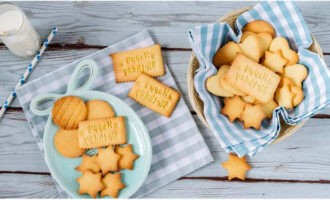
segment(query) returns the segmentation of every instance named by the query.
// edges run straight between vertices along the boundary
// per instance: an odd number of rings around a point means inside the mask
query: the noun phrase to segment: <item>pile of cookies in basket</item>
[[[121,180],[121,175],[120,170],[133,170],[134,161],[139,157],[133,151],[132,144],[126,144],[126,135],[125,118],[122,116],[116,116],[110,104],[102,100],[91,100],[85,103],[82,99],[76,96],[66,96],[57,100],[54,104],[52,112],[52,118],[54,123],[60,128],[54,137],[54,145],[57,150],[63,157],[74,158],[82,156],[82,162],[76,169],[83,174],[77,180],[80,186],[79,190],[79,194],[84,194],[86,193],[95,198],[100,191],[101,197],[109,195],[114,198],[118,196],[119,191],[125,187]],[[96,153],[92,153],[95,155],[88,155],[88,149],[98,148]]]
[[[298,63],[299,57],[297,53],[290,48],[289,42],[286,38],[279,36],[275,37],[275,30],[270,23],[260,20],[256,20],[246,24],[243,28],[243,32],[239,44],[231,40],[218,49],[213,58],[213,65],[218,68],[218,73],[208,78],[206,82],[206,89],[211,93],[217,96],[224,97],[224,105],[221,111],[232,123],[237,119],[243,123],[245,129],[252,128],[259,130],[264,119],[271,119],[275,108],[282,106],[289,110],[293,109],[303,101],[304,97],[304,93],[302,87],[302,83],[308,74],[307,68],[303,65]]]

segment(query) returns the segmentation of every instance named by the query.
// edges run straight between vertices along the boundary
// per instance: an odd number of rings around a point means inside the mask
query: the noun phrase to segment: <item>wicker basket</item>
[[[209,126],[205,118],[203,110],[204,106],[202,101],[200,99],[194,87],[194,75],[196,70],[198,69],[199,65],[197,58],[193,55],[193,52],[190,60],[189,67],[187,75],[187,81],[189,98],[193,108],[196,112],[201,121],[208,127],[210,127]],[[305,121],[297,125],[293,125],[293,126],[288,125],[282,121],[281,122],[281,128],[282,126],[280,133],[278,137],[273,143],[276,143],[288,137],[294,133],[305,124],[307,120],[305,120]],[[232,12],[224,16],[217,21],[218,22],[227,22],[235,31],[234,27],[234,24],[236,20],[236,18],[244,12],[252,8],[253,7],[245,7],[247,8],[240,9]],[[317,53],[323,58],[323,53],[321,48],[319,44],[316,39],[312,36],[313,40],[313,44],[310,48],[310,50]]]

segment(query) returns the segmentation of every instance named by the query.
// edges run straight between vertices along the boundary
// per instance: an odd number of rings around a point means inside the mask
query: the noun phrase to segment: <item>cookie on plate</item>
[[[73,130],[69,130],[60,129],[54,136],[54,145],[56,149],[62,156],[70,158],[73,158],[81,156],[84,152],[86,150],[84,150],[79,147],[78,140],[78,131],[77,129]]]
[[[54,103],[52,111],[52,117],[53,121],[55,124],[63,129],[70,130],[76,129],[78,128],[79,122],[84,121],[87,117],[87,109],[85,104],[83,100],[80,98],[76,96],[66,96],[59,99]]]

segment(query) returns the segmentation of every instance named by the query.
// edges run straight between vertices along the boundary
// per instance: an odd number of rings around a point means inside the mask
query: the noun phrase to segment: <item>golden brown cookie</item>
[[[256,34],[264,32],[266,32],[272,35],[273,38],[275,35],[275,30],[272,25],[265,21],[261,20],[256,20],[251,22],[250,22],[246,24],[243,28],[243,31],[248,31],[252,32]]]
[[[176,90],[165,85],[151,77],[145,74],[141,74],[135,82],[128,95],[128,96],[136,101],[142,105],[154,111],[167,117],[170,117],[172,113],[180,98],[181,94]]]
[[[244,127],[245,129],[253,127],[254,128],[258,130],[260,130],[262,120],[266,118],[267,116],[264,112],[260,105],[260,104],[254,106],[249,104],[247,104],[244,109],[240,117],[240,120],[244,122]]]
[[[69,130],[59,129],[54,136],[54,147],[55,145],[57,151],[63,156],[66,157],[73,158],[81,156],[84,152],[86,150],[80,149],[78,142],[78,131],[77,129],[73,130]]]
[[[117,154],[119,154],[121,157],[118,164],[120,169],[127,169],[132,170],[133,168],[134,162],[139,156],[134,153],[131,144],[129,144],[124,147],[118,146],[117,146],[115,150]]]
[[[260,102],[265,103],[272,99],[277,87],[280,80],[279,76],[269,69],[257,63],[243,55],[239,54],[234,60],[226,75],[223,77],[229,82],[237,88],[251,96]]]
[[[105,187],[101,192],[101,197],[107,196],[111,196],[113,198],[117,198],[120,190],[124,188],[126,186],[122,183],[121,178],[121,173],[117,173],[113,174],[109,173],[102,178],[102,183],[103,183]]]
[[[112,146],[110,146],[105,149],[100,148],[98,152],[97,161],[98,164],[101,168],[103,176],[104,175],[110,171],[115,172],[113,171],[118,171],[118,160],[120,159],[120,155],[116,154],[114,151]]]
[[[211,93],[218,96],[227,97],[231,97],[235,95],[229,91],[228,91],[221,86],[220,84],[221,78],[226,74],[229,68],[229,66],[227,65],[222,65],[219,69],[217,74],[214,75],[210,77],[206,80],[206,89]]]
[[[79,123],[87,118],[87,109],[85,104],[83,100],[78,97],[74,96],[66,96],[59,99],[54,103],[52,111],[52,118],[55,124],[60,127],[64,129],[70,130],[79,128],[78,127]]]
[[[79,144],[80,148],[86,149],[102,147],[118,144],[126,144],[126,132],[125,119],[122,115],[117,117],[99,119],[84,121],[79,124],[78,136]]]
[[[100,173],[94,173],[88,170],[86,171],[85,171],[81,177],[77,178],[77,182],[79,183],[79,194],[89,194],[92,198],[96,198],[98,192],[102,190],[104,187],[103,183],[101,182],[102,174]]]
[[[213,63],[216,67],[220,67],[222,65],[230,64],[237,54],[241,52],[241,50],[238,44],[232,41],[229,42],[224,45],[224,46],[219,49],[218,49],[213,58]]]
[[[275,108],[279,106],[278,105],[273,99],[268,102],[264,104],[261,104],[261,107],[264,112],[267,116],[267,118],[271,119],[272,118],[272,114]]]
[[[230,98],[225,98],[224,101],[224,106],[221,110],[221,113],[227,116],[232,123],[235,119],[238,119],[243,111],[246,104],[239,96],[235,96]]]
[[[240,49],[241,49],[243,54],[249,58],[258,63],[261,56],[263,50],[260,44],[259,40],[256,35],[248,35],[245,40],[239,44]]]
[[[245,180],[245,175],[247,171],[251,169],[251,166],[246,162],[246,158],[244,157],[240,158],[236,155],[231,153],[230,155],[229,153],[229,157],[227,161],[222,163],[222,166],[227,170],[228,174],[228,180],[232,180],[234,178],[238,178],[242,180]]]
[[[85,155],[85,153],[82,157],[82,161],[81,164],[75,169],[83,173],[84,172],[88,170],[95,173],[99,172],[101,169],[96,159],[97,159],[97,155],[91,156]]]
[[[165,75],[165,69],[161,52],[161,48],[159,44],[150,46],[131,50],[129,50],[115,53],[110,55],[112,59],[114,67],[116,82],[122,82],[135,81],[141,73],[144,73],[154,77],[161,76]]]
[[[113,117],[115,116],[115,114],[111,106],[108,102],[101,100],[91,100],[86,103],[88,113],[87,116],[87,120],[97,119]]]

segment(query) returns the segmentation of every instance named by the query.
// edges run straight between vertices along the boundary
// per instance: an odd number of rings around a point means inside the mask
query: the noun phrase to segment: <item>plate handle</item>
[[[32,99],[30,106],[30,110],[35,114],[41,116],[45,116],[50,114],[52,110],[53,104],[51,104],[51,106],[45,109],[41,110],[39,108],[40,104],[46,101],[51,100],[56,100],[62,96],[63,95],[53,93],[50,93],[46,94],[42,94],[37,96]]]
[[[91,88],[92,84],[96,77],[98,71],[96,62],[90,59],[86,59],[86,60],[81,61],[75,68],[70,78],[68,85],[67,92],[66,91],[67,94],[73,91],[82,90],[87,90]],[[78,82],[77,80],[80,73],[85,69],[89,69],[89,77],[87,81],[81,86],[78,89]]]

